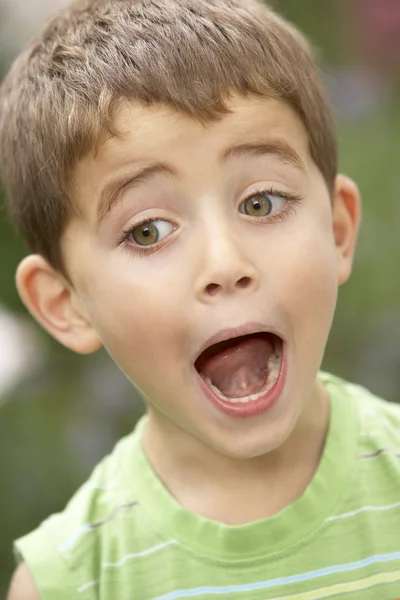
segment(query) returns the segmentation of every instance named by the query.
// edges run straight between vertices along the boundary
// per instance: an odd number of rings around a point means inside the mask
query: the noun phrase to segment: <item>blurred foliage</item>
[[[341,35],[340,1],[320,0],[321,1],[311,0],[275,0],[271,4],[286,18],[298,27],[301,31],[305,33],[316,51],[320,60],[324,63],[324,58],[329,59],[330,64],[339,62],[343,59],[348,61],[348,50]]]
[[[2,491],[0,517],[0,595],[4,595],[12,568],[11,540],[32,529],[51,512],[61,510],[73,492],[85,479],[96,462],[111,449],[118,438],[130,431],[143,409],[136,392],[102,352],[92,357],[77,357],[52,340],[37,328],[45,349],[45,364],[36,376],[22,383],[1,408],[0,429],[0,467]],[[339,304],[323,367],[351,379],[356,379],[392,400],[399,401],[400,377],[399,347],[400,333],[400,279],[398,275],[400,205],[397,200],[400,192],[400,179],[398,167],[398,132],[400,128],[400,96],[397,92],[388,103],[362,118],[339,122],[341,168],[359,183],[364,202],[364,218],[352,281],[341,290]],[[308,34],[312,42],[321,52],[323,62],[332,66],[344,65],[349,51],[340,32],[339,3],[325,0],[283,0],[273,2],[291,20]],[[26,251],[11,227],[4,213],[0,213],[0,301],[17,314],[25,313],[15,289],[14,274],[16,266]]]
[[[400,221],[400,207],[397,199],[400,193],[400,174],[398,170],[398,132],[400,128],[400,99],[398,95],[389,108],[357,123],[348,124],[340,129],[340,167],[359,184],[363,200],[363,218],[353,274],[350,280],[340,291],[338,309],[328,345],[325,363],[328,368],[350,379],[357,379],[374,391],[396,402],[400,402],[400,280],[399,276],[400,238],[398,233]],[[391,384],[386,387],[380,376],[388,377],[387,369],[390,369]],[[385,347],[390,348],[391,356],[386,356]],[[382,354],[383,364],[379,365]],[[380,373],[380,366],[384,372]]]
[[[16,312],[22,311],[22,305],[19,299],[14,283],[15,269],[17,264],[26,253],[26,249],[13,228],[4,207],[2,190],[0,190],[0,212],[0,256],[2,256],[0,274],[0,301]]]

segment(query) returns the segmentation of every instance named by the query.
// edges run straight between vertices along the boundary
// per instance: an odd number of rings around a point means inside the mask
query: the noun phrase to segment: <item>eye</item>
[[[240,206],[240,212],[241,212],[250,216],[257,216],[264,217],[281,210],[288,199],[284,196],[266,191],[264,192],[256,192],[245,199]]]
[[[132,241],[139,246],[152,246],[161,240],[174,230],[175,228],[173,224],[164,220],[150,220],[137,225],[130,230],[127,236],[128,241]]]

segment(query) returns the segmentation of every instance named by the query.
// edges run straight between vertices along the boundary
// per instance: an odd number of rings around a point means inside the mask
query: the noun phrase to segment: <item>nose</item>
[[[244,294],[253,292],[259,287],[259,274],[251,254],[251,247],[246,247],[246,239],[237,231],[224,227],[213,227],[205,231],[200,232],[201,242],[197,249],[198,263],[200,267],[197,272],[197,277],[195,289],[197,298],[203,302],[212,302],[222,295],[230,295],[238,293]]]

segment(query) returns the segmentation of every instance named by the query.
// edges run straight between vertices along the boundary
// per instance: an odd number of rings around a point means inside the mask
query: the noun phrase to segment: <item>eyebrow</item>
[[[109,213],[119,204],[122,199],[122,193],[127,188],[131,189],[159,175],[177,175],[175,169],[166,163],[158,162],[146,166],[140,169],[133,174],[124,175],[113,179],[107,183],[101,192],[97,212],[97,223],[100,224]],[[305,166],[300,157],[290,145],[281,140],[274,140],[238,144],[227,148],[222,154],[220,158],[221,163],[235,158],[271,155],[277,157],[282,161],[293,166],[299,170],[305,172]]]
[[[131,189],[148,180],[158,175],[176,175],[175,171],[169,164],[159,162],[148,165],[138,170],[134,173],[124,175],[113,179],[105,185],[101,192],[97,210],[97,222],[99,225],[109,213],[119,204],[122,199],[122,194],[125,189]]]
[[[304,163],[298,154],[289,144],[282,140],[270,140],[251,143],[245,143],[232,146],[226,149],[222,155],[222,161],[226,161],[233,158],[248,157],[271,155],[280,159],[280,160],[293,166],[299,170],[305,172],[306,168]]]

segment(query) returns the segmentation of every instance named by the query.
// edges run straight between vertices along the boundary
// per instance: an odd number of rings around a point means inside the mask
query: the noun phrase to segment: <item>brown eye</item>
[[[266,216],[270,214],[272,210],[272,203],[269,194],[263,193],[257,193],[246,199],[243,203],[244,210],[245,214],[252,216]]]
[[[136,244],[140,246],[150,246],[155,244],[174,230],[174,226],[167,221],[161,220],[153,220],[141,224],[134,227],[129,234],[129,238]]]
[[[146,223],[141,225],[134,228],[131,233],[131,236],[134,242],[142,246],[145,246],[153,244],[157,242],[159,237],[158,231],[154,224],[150,223]]]

